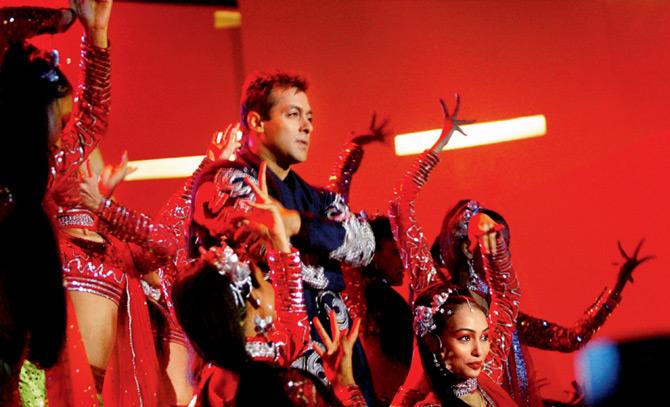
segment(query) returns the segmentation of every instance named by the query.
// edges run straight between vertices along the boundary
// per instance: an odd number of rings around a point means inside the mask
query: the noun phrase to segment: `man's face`
[[[294,164],[306,161],[310,144],[310,137],[313,130],[311,108],[307,95],[295,88],[277,89],[272,91],[271,98],[275,102],[269,113],[270,118],[263,121],[263,132],[260,136],[262,143],[273,157],[278,165],[284,168]]]

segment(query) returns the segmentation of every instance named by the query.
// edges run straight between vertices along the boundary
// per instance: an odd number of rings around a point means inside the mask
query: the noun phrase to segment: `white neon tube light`
[[[462,126],[463,131],[468,135],[466,136],[456,132],[444,150],[449,150],[473,147],[482,145],[498,143],[528,138],[544,136],[546,132],[546,119],[544,115],[534,115],[504,120],[478,123]],[[396,155],[401,156],[419,154],[432,146],[439,137],[441,129],[429,130],[397,135],[394,140],[395,150]]]

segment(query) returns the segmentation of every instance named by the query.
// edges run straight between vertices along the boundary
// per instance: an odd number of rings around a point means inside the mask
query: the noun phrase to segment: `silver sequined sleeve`
[[[415,215],[415,201],[417,195],[426,182],[430,173],[439,162],[439,157],[434,152],[426,151],[417,159],[394,192],[394,198],[390,201],[388,213],[394,237],[405,269],[410,274],[410,287],[413,292],[419,291],[429,285],[437,276],[430,250],[423,233],[421,226],[417,223]]]
[[[340,222],[345,231],[344,241],[338,248],[329,253],[329,257],[338,261],[346,263],[354,267],[362,267],[367,265],[371,262],[374,255],[375,247],[375,239],[371,228],[364,216],[353,214],[341,195],[335,194],[333,199],[326,210],[326,216],[328,219]]]
[[[516,274],[512,266],[511,257],[502,234],[498,233],[496,241],[497,249],[495,254],[489,255],[482,255],[485,273],[490,287],[491,303],[489,314],[490,339],[491,349],[485,364],[484,371],[494,382],[502,385],[504,377],[505,365],[507,358],[512,347],[512,338],[515,328],[519,311],[520,289]]]

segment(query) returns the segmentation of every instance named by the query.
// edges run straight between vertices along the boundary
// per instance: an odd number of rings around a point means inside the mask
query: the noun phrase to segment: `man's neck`
[[[281,180],[285,180],[288,175],[290,171],[290,165],[283,166],[278,163],[276,158],[274,154],[269,150],[259,143],[250,143],[248,147],[249,151],[251,152],[267,163],[269,169]]]

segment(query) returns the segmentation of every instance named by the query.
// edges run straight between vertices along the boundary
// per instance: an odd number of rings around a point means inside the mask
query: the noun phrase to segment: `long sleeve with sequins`
[[[300,255],[298,249],[292,248],[290,252],[286,253],[270,249],[266,257],[269,270],[269,275],[274,291],[276,318],[272,326],[263,333],[252,337],[247,337],[246,349],[248,354],[256,361],[262,361],[284,367],[290,367],[311,345],[309,321],[303,291],[302,269]]]
[[[75,100],[76,104],[74,118],[62,133],[60,141],[60,146],[53,156],[51,171],[50,186],[52,186],[70,172],[78,169],[105,134],[107,130],[111,103],[111,71],[110,48],[99,48],[89,43],[84,36],[82,42],[80,67],[83,72],[83,77],[79,85]]]
[[[504,377],[505,365],[512,346],[512,338],[519,312],[520,290],[518,279],[512,265],[511,256],[501,232],[497,234],[496,243],[497,249],[495,254],[482,255],[483,264],[488,283],[490,288],[491,302],[489,313],[490,338],[491,348],[485,364],[484,371],[491,380],[498,384],[502,385]]]
[[[303,353],[310,341],[310,331],[306,305],[304,300],[301,262],[299,250],[292,248],[291,253],[286,253],[270,250],[267,255],[267,260],[270,271],[270,276],[275,293],[275,308],[277,316],[276,330],[280,333],[288,333],[290,346],[286,351],[286,366],[288,366]]]
[[[102,232],[106,232],[127,243],[133,243],[130,247],[136,266],[143,272],[148,272],[168,263],[175,255],[177,247],[177,239],[171,229],[164,225],[155,222],[148,216],[142,213],[130,210],[109,198],[104,200],[101,206],[96,212],[99,219],[99,227]]]
[[[538,318],[523,313],[519,314],[517,327],[522,343],[529,346],[541,349],[568,353],[578,350],[586,344],[607,320],[620,301],[620,294],[615,291],[605,289],[592,305],[586,310],[582,318],[572,327],[566,327]]]
[[[388,214],[395,240],[398,246],[405,270],[410,272],[410,287],[413,292],[423,289],[437,278],[437,272],[427,243],[422,230],[415,217],[415,201],[417,195],[427,180],[430,173],[439,161],[438,155],[430,151],[426,151],[418,158],[404,177],[395,191],[393,199],[390,201]]]
[[[331,173],[328,184],[327,189],[342,196],[348,204],[349,198],[351,183],[353,176],[358,169],[362,161],[364,155],[364,151],[361,145],[349,140],[345,145],[339,155],[336,164]]]

